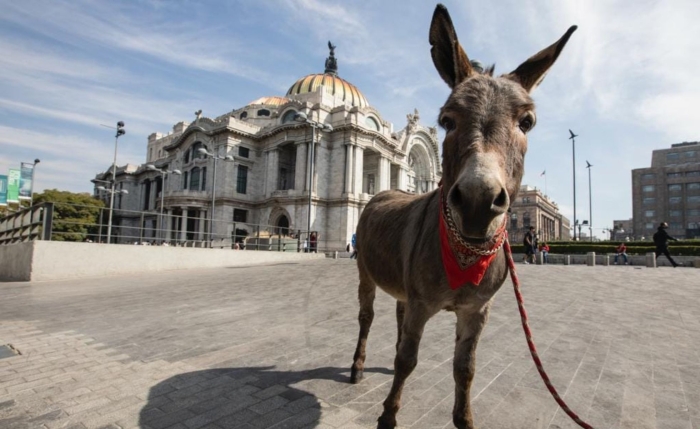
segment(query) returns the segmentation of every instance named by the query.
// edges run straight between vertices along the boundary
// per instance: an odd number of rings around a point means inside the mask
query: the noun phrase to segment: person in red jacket
[[[626,246],[624,243],[620,243],[620,244],[616,249],[616,254],[614,260],[614,264],[617,265],[619,256],[623,256],[625,263],[625,265],[628,265],[628,257],[626,253]]]
[[[546,242],[545,242],[540,245],[538,249],[542,254],[543,264],[547,264],[548,262],[548,256],[550,249]]]

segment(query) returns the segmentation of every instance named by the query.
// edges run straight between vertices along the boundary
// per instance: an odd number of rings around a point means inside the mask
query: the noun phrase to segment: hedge
[[[619,243],[611,242],[552,242],[547,244],[550,246],[550,253],[561,254],[585,254],[589,252],[594,252],[597,254],[613,254]],[[679,243],[671,242],[669,250],[672,255],[700,256],[700,243],[694,241],[692,245],[687,245],[683,242],[677,242]],[[649,242],[637,242],[630,246],[631,243],[626,243],[627,247],[627,254],[632,255],[638,254],[640,255],[655,251],[655,246]],[[511,244],[513,253],[524,253],[525,251],[523,244]]]

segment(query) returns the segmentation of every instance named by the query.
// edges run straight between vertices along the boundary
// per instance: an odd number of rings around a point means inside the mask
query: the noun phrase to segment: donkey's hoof
[[[357,370],[353,368],[351,372],[351,378],[350,380],[352,384],[358,384],[363,378],[363,370]]]
[[[387,416],[383,415],[379,417],[378,422],[377,429],[394,429],[396,426],[396,420],[394,416]]]

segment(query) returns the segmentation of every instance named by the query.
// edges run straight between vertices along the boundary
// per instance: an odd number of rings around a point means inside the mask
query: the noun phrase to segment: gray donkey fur
[[[475,351],[480,334],[487,320],[491,301],[507,276],[506,256],[501,248],[479,286],[468,284],[456,290],[450,289],[443,269],[438,224],[440,213],[440,189],[426,194],[414,195],[395,190],[381,192],[368,203],[361,216],[357,231],[360,312],[359,316],[360,332],[352,367],[351,381],[357,384],[362,379],[367,339],[374,315],[373,304],[377,286],[396,299],[398,332],[393,384],[378,422],[378,429],[394,428],[404,383],[417,364],[419,345],[426,321],[442,309],[456,312],[456,342],[453,371],[455,383],[454,424],[459,429],[474,428],[470,404],[470,388],[475,372]],[[538,85],[557,58],[576,27],[572,26],[560,40],[531,57],[512,72],[493,78],[492,69],[480,74],[473,69],[466,54],[460,45],[446,7],[438,5],[433,15],[429,36],[434,66],[452,91],[440,112],[439,123],[444,128],[442,189],[445,194],[459,233],[468,242],[483,243],[493,237],[518,192],[522,179],[528,132],[535,124],[534,102],[528,94]]]

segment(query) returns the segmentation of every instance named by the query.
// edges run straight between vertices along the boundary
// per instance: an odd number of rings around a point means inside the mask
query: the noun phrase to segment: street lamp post
[[[165,241],[164,230],[164,216],[163,218],[164,210],[164,203],[165,183],[166,175],[171,174],[182,175],[181,171],[176,169],[175,170],[161,169],[157,168],[154,164],[147,164],[146,168],[152,171],[156,171],[161,173],[162,178],[161,187],[161,196],[159,230],[159,235],[161,239],[161,243]]]
[[[575,157],[575,139],[577,136],[569,128],[570,136],[569,138],[572,142],[572,147],[573,169],[572,167],[573,175],[573,209],[574,225],[578,224],[577,214],[576,209],[576,175],[575,170],[576,166]],[[576,236],[576,230],[574,227],[574,241],[577,241]],[[579,228],[579,240],[580,238],[580,226]]]
[[[593,241],[592,230],[592,198],[591,177],[591,167],[594,166],[587,161],[586,162],[588,171],[589,185],[589,229],[591,237],[590,236],[590,241]]]
[[[40,159],[36,158],[34,161],[32,171],[32,181],[30,195],[30,207],[34,206],[33,205],[33,191],[35,183],[35,174],[36,166],[39,162],[40,164]]]
[[[107,188],[103,186],[98,186],[97,189],[101,191],[110,193],[110,212],[108,224],[108,229],[107,244],[110,244],[111,230],[112,210],[114,199],[115,194],[128,194],[128,190],[124,189],[120,190],[115,190],[114,182],[111,183],[111,188]]]
[[[114,199],[116,182],[117,156],[118,138],[125,134],[124,125],[124,121],[120,121],[117,123],[115,139],[114,157],[112,169],[112,176],[110,198],[110,211],[108,221],[107,239],[107,243],[111,243],[111,233],[113,213]]]
[[[312,138],[310,146],[309,167],[308,189],[309,193],[308,198],[308,207],[307,230],[308,237],[307,246],[308,250],[310,253],[311,215],[313,188],[314,165],[316,134],[316,130],[319,129],[329,132],[333,132],[333,128],[331,125],[312,120],[305,113],[301,112],[294,116],[295,121],[308,124],[312,127]]]
[[[212,196],[210,217],[209,230],[209,234],[210,248],[213,248],[213,234],[214,212],[215,202],[216,188],[217,166],[217,161],[222,160],[232,162],[234,162],[234,158],[231,154],[224,157],[209,152],[204,148],[199,148],[198,153],[213,159],[213,168],[212,191]]]

